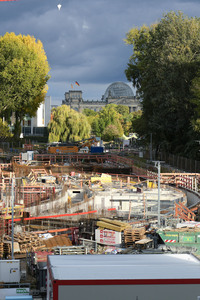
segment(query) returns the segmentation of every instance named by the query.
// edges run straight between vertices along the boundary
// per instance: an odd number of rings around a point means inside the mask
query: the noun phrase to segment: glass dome
[[[134,97],[133,91],[132,90],[129,86],[128,84],[121,82],[115,82],[111,84],[110,84],[108,88],[106,90],[103,98],[105,99],[109,97],[113,98],[128,97]]]

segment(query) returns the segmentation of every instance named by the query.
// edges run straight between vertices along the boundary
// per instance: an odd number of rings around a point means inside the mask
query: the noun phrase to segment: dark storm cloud
[[[15,2],[0,2],[0,34],[4,35],[7,31],[24,34],[29,34],[42,41],[51,69],[51,78],[49,82],[49,90],[48,94],[58,99],[63,99],[63,95],[66,90],[70,88],[70,83],[76,81],[81,82],[81,88],[86,98],[99,98],[101,97],[105,90],[100,90],[105,88],[111,83],[115,81],[126,81],[124,72],[129,58],[132,53],[131,46],[126,46],[123,40],[128,32],[132,27],[152,24],[159,20],[163,14],[171,10],[177,11],[180,10],[189,16],[195,16],[200,14],[200,5],[199,1],[173,0],[142,0],[138,1],[134,0],[114,0],[110,1],[104,0],[19,0]],[[57,8],[58,2],[63,6],[59,12]],[[94,96],[96,86],[96,97]]]

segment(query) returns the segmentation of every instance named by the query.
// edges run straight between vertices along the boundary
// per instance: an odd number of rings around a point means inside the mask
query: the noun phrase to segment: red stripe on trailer
[[[93,280],[55,280],[53,279],[52,281],[53,285],[59,286],[60,285],[155,285],[170,284],[174,285],[179,284],[200,284],[200,279],[198,278],[187,278],[179,279],[176,278],[172,279],[118,279],[98,280],[99,279]],[[51,278],[52,279],[52,275]]]

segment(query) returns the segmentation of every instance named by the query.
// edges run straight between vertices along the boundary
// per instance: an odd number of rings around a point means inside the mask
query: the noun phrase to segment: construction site
[[[47,256],[51,254],[57,255],[100,254],[160,253],[172,251],[179,253],[184,252],[184,247],[177,249],[170,249],[162,238],[158,233],[161,228],[174,228],[178,224],[187,222],[196,224],[192,231],[198,232],[200,173],[162,173],[159,168],[146,169],[137,167],[134,159],[110,152],[100,153],[48,153],[39,154],[32,151],[26,151],[13,156],[9,163],[0,163],[0,256],[2,260],[19,260],[21,267],[19,284],[30,284],[26,288],[26,292],[36,298],[46,299],[46,272]],[[199,255],[200,247],[196,239],[197,248],[193,247],[192,253]],[[15,288],[11,283],[1,281],[3,287]]]

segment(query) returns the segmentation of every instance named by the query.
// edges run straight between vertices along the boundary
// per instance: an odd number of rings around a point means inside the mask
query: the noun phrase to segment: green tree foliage
[[[104,132],[105,128],[110,125],[114,125],[117,129],[120,137],[121,136],[123,135],[123,129],[120,120],[120,115],[116,110],[116,105],[114,104],[110,104],[106,106],[99,112],[98,117],[99,118],[95,118],[92,124],[92,127],[93,131],[96,135],[97,136],[102,137]]]
[[[14,135],[11,133],[8,125],[7,122],[6,122],[1,119],[0,120],[0,140],[2,140],[10,138]]]
[[[200,62],[200,18],[188,18],[180,12],[169,12],[156,24],[149,27],[145,26],[131,29],[127,34],[126,39],[126,43],[133,46],[133,54],[129,60],[128,66],[125,72],[128,80],[132,81],[134,86],[138,89],[138,93],[142,100],[143,109],[143,113],[140,119],[141,125],[137,124],[144,134],[153,133],[153,141],[157,147],[160,146],[167,150],[183,154],[185,148],[190,151],[186,144],[192,145],[191,141],[197,138],[193,129],[193,125],[199,116],[197,108],[200,95],[194,100],[194,92],[195,78],[199,78]]]
[[[0,113],[2,116],[9,115],[9,112],[15,112],[15,135],[19,135],[21,130],[20,125],[21,121],[26,114],[33,116],[36,112],[39,106],[44,100],[47,88],[46,84],[49,78],[48,72],[50,70],[46,55],[40,40],[36,41],[34,37],[28,36],[16,35],[13,33],[6,33],[5,35],[0,37]]]
[[[129,107],[124,105],[118,104],[120,105],[115,105],[115,109],[119,114],[119,119],[120,121],[125,135],[128,135],[131,130],[131,125],[132,125],[131,123],[132,115],[133,114],[129,113]]]
[[[118,129],[115,125],[111,124],[107,126],[104,130],[102,135],[102,139],[107,142],[116,140],[117,139],[121,137],[120,133],[119,133]]]
[[[133,112],[130,114],[132,115],[131,122],[132,128],[132,132],[136,132],[140,135],[139,136],[143,135],[144,129],[145,131],[144,125],[141,120],[142,118],[142,112],[140,109],[139,111]]]
[[[91,109],[86,108],[83,110],[83,114],[87,116],[96,116],[98,113]]]
[[[48,125],[49,135],[49,142],[57,142],[76,141],[88,138],[90,137],[91,127],[87,120],[86,116],[82,114],[77,112],[66,105],[62,105],[52,110],[52,118]]]
[[[98,112],[96,112],[93,110],[87,108],[83,110],[83,114],[86,116],[87,116],[88,121],[91,126],[92,126],[92,124],[97,116],[98,116]]]
[[[120,105],[116,105],[114,106],[116,111],[123,117],[125,118],[129,116],[129,110],[128,106],[123,105],[119,104]]]
[[[199,140],[200,138],[200,99],[200,72],[199,72],[197,77],[192,81],[192,91],[194,94],[193,102],[195,106],[194,117],[193,115],[192,126],[193,130],[197,133]]]

